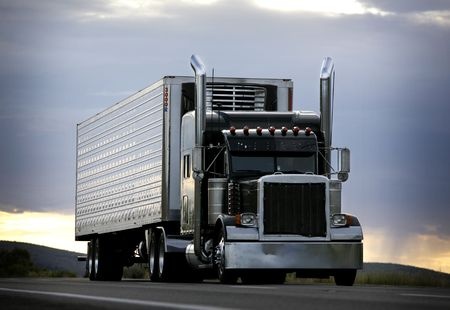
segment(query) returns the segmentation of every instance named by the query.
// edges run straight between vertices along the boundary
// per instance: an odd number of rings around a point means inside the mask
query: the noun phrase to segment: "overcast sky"
[[[73,216],[75,180],[75,136],[76,124],[129,95],[149,85],[165,75],[192,75],[188,60],[192,53],[200,54],[210,71],[214,67],[216,76],[291,78],[294,82],[294,109],[319,111],[319,71],[323,56],[333,56],[336,70],[334,145],[350,147],[352,154],[352,169],[349,181],[344,184],[343,209],[359,217],[365,233],[365,248],[368,260],[391,261],[427,266],[450,272],[450,164],[450,125],[450,1],[379,0],[305,1],[286,0],[120,1],[81,0],[75,1],[12,1],[0,0],[0,209],[5,219],[33,212]]]

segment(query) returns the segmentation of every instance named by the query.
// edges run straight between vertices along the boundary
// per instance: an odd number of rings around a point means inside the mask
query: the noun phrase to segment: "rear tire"
[[[149,277],[151,281],[155,282],[160,281],[159,272],[159,235],[157,231],[156,230],[152,230],[151,232],[149,246]]]
[[[159,236],[158,257],[158,269],[159,277],[161,281],[168,282],[178,281],[181,277],[180,271],[182,268],[181,262],[177,258],[176,253],[170,253],[166,251],[166,240],[165,235],[162,230]]]
[[[92,281],[96,280],[95,279],[95,267],[94,269],[95,263],[95,256],[94,252],[95,248],[95,239],[92,239],[92,240],[88,242],[87,258],[86,265],[86,269],[88,278]]]
[[[347,270],[341,270],[337,271],[334,275],[335,284],[339,286],[353,286],[356,277],[357,271],[356,269],[351,269]]]
[[[113,242],[105,238],[98,237],[95,241],[93,249],[94,249],[93,258],[94,256],[94,280],[103,281],[120,281],[122,277],[123,273],[123,266],[119,255],[114,247]]]

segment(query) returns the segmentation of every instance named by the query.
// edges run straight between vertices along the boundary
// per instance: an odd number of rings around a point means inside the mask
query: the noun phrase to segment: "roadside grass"
[[[438,275],[440,274],[421,274],[419,273],[413,274],[406,272],[399,271],[395,272],[360,272],[357,276],[355,283],[358,284],[383,285],[408,286],[415,286],[438,287],[450,287],[450,276],[446,274]]]
[[[149,279],[148,268],[146,268],[146,264],[135,264],[129,267],[124,267],[123,274],[123,278],[134,279]]]
[[[382,285],[405,286],[439,287],[450,288],[450,275],[445,273],[413,267],[409,267],[407,268],[400,268],[400,270],[383,271],[369,270],[359,270],[355,281],[355,285]],[[323,279],[307,278],[296,278],[294,273],[289,273],[286,278],[286,283],[311,284],[327,284],[334,285],[334,281],[333,277]]]

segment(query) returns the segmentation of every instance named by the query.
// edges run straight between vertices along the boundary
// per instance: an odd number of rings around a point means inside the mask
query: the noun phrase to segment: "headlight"
[[[247,226],[256,226],[257,221],[257,217],[256,214],[252,213],[241,213],[243,214],[238,214],[236,217],[236,222],[238,225]]]
[[[344,214],[334,214],[331,219],[331,225],[335,227],[340,227],[347,226],[347,216]]]

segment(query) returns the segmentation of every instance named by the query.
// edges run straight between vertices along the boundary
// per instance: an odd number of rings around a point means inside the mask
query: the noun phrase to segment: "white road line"
[[[275,287],[263,286],[257,286],[241,285],[232,285],[231,287],[235,288],[248,289],[255,289],[276,290],[276,288]]]
[[[402,296],[420,297],[438,298],[445,299],[450,299],[450,296],[440,295],[424,294],[420,294],[406,293],[404,294],[399,294]]]
[[[19,289],[1,288],[0,286],[0,291],[12,292],[29,294],[42,295],[61,297],[80,299],[87,300],[107,302],[127,304],[144,306],[155,307],[167,308],[172,309],[201,310],[232,310],[232,308],[228,308],[190,304],[185,305],[183,304],[167,302],[150,301],[129,299],[122,298],[106,297],[85,295],[79,294],[63,293],[43,291],[27,290]]]

